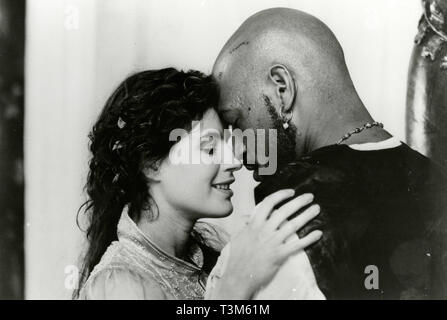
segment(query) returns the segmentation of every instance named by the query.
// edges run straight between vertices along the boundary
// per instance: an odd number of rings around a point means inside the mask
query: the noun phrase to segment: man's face
[[[279,107],[274,105],[268,95],[262,92],[268,92],[245,77],[241,83],[233,79],[226,79],[222,75],[218,78],[221,94],[218,109],[222,119],[227,125],[231,125],[233,129],[240,129],[244,134],[251,131],[255,137],[255,141],[248,139],[243,139],[244,145],[243,162],[247,169],[255,171],[253,174],[256,181],[261,181],[262,179],[259,168],[267,164],[261,160],[264,150],[270,155],[275,155],[275,159],[270,158],[270,161],[275,161],[278,166],[296,159],[295,147],[296,129],[294,125],[290,123],[286,131],[283,127],[283,123],[280,118],[278,113]],[[263,152],[259,147],[263,146]]]

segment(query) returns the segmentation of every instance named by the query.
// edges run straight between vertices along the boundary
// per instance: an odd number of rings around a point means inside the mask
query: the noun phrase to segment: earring
[[[284,106],[284,104],[282,104],[282,106],[280,110],[280,118],[283,119],[284,123],[283,121],[283,128],[286,130],[289,126],[289,122],[291,118],[290,116],[290,119],[288,119],[282,114],[282,110]]]

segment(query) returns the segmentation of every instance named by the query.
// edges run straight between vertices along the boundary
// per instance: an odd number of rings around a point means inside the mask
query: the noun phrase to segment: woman
[[[232,211],[230,184],[234,181],[233,172],[241,168],[241,163],[233,157],[232,150],[223,138],[221,121],[213,108],[218,103],[218,90],[212,79],[194,71],[186,73],[170,68],[137,73],[125,80],[110,97],[90,135],[92,156],[86,188],[89,198],[84,207],[90,222],[87,231],[88,246],[80,279],[80,292],[75,292],[75,296],[84,299],[204,299],[206,279],[225,243],[225,235],[216,228],[197,220],[203,218],[218,218],[228,216]],[[316,231],[299,240],[287,241],[288,237],[319,213],[318,205],[312,206],[288,223],[283,223],[294,213],[312,202],[312,195],[300,196],[280,208],[271,216],[274,206],[293,196],[293,190],[283,190],[268,198],[257,206],[250,222],[241,233],[232,239],[232,251],[227,268],[213,294],[214,298],[249,299],[259,287],[267,283],[287,257],[319,239],[321,232]],[[182,129],[186,132],[179,141],[171,138],[172,131]],[[172,161],[179,154],[188,155],[187,159],[201,159],[199,163],[192,161]]]

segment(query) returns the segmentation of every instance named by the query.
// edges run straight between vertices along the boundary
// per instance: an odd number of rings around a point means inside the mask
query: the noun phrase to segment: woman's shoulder
[[[81,291],[80,299],[93,300],[158,300],[167,299],[162,289],[156,281],[132,268],[123,265],[121,266],[110,266],[102,269],[90,277]]]
[[[135,265],[124,259],[126,249],[117,242],[114,242],[107,250],[100,262],[91,273],[80,292],[80,299],[95,300],[136,300],[167,299],[159,283],[146,272]]]

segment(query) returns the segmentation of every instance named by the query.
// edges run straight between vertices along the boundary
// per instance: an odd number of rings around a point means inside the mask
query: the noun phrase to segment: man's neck
[[[308,140],[306,153],[310,152],[323,147],[335,144],[346,134],[364,125],[369,122],[370,123],[374,121],[372,118],[366,118],[361,121],[357,121],[339,125],[340,126],[325,126],[323,132],[315,132]],[[366,129],[358,133],[352,135],[347,139],[340,143],[349,145],[375,142],[379,142],[388,139],[392,137],[389,133],[382,128],[378,127],[371,127],[373,128]]]
[[[323,92],[315,92],[307,97],[302,97],[300,104],[295,107],[303,113],[298,117],[298,113],[294,113],[296,117],[294,120],[301,122],[296,127],[302,130],[300,133],[305,137],[303,142],[302,136],[297,138],[297,148],[301,148],[301,150],[297,150],[298,154],[303,154],[308,153],[325,146],[333,145],[339,142],[342,137],[356,129],[362,127],[367,123],[372,123],[374,120],[363,103],[350,80],[345,79],[344,85],[340,84],[331,90],[331,94],[326,94]],[[378,127],[372,127],[352,135],[341,143],[346,144],[357,144],[377,142],[385,140],[392,136],[382,128]]]

